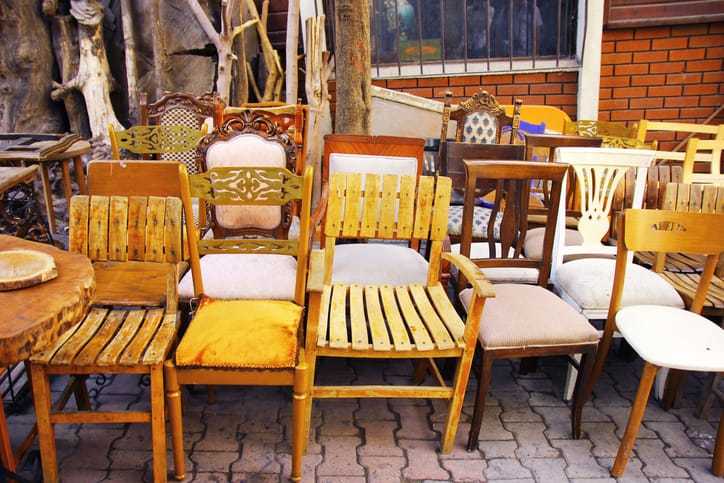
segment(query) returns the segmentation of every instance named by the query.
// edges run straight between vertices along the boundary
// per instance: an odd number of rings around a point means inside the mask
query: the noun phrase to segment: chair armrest
[[[329,188],[328,183],[324,182],[322,187],[318,204],[311,216],[311,229],[310,231],[312,235],[316,232],[318,226],[320,226],[323,218],[326,214],[327,204],[328,204]]]
[[[322,292],[324,285],[325,255],[323,250],[316,249],[311,251],[309,262],[309,271],[307,281],[307,292]]]
[[[465,277],[471,284],[476,295],[485,298],[491,298],[495,297],[495,291],[493,286],[484,276],[478,267],[468,258],[463,255],[450,253],[443,253],[442,258],[452,263]]]

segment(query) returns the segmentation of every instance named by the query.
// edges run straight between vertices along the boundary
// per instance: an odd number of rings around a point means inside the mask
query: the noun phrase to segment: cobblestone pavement
[[[516,363],[500,362],[494,366],[493,384],[477,451],[467,452],[464,447],[472,412],[474,380],[470,385],[454,451],[446,456],[437,452],[447,409],[446,402],[423,400],[322,400],[315,402],[311,440],[304,462],[304,481],[352,483],[363,482],[428,481],[613,482],[608,473],[619,444],[639,378],[641,364],[611,356],[606,373],[596,386],[595,398],[584,410],[582,440],[570,439],[570,409],[560,398],[566,366],[559,360],[544,361],[538,374],[519,376]],[[204,387],[184,392],[184,420],[187,480],[196,482],[285,481],[290,471],[290,432],[291,406],[289,390],[277,388],[217,388],[217,402],[209,405]],[[622,482],[720,481],[710,473],[713,444],[720,408],[714,408],[706,421],[694,416],[705,379],[690,376],[679,408],[665,413],[653,399],[648,406],[634,454]],[[65,425],[56,427],[61,479],[65,482],[150,482],[150,429],[145,425]],[[354,362],[328,360],[317,371],[326,383],[408,383],[412,368],[407,361]],[[148,409],[148,389],[138,377],[125,377],[88,382],[95,407],[107,410]],[[15,443],[31,428],[33,417],[32,411],[8,418]],[[64,380],[55,380],[54,391],[61,391]],[[173,463],[169,450],[169,472]]]

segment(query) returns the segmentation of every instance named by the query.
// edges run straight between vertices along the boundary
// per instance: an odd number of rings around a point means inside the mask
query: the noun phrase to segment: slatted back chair
[[[444,177],[423,177],[346,173],[335,173],[330,179],[329,202],[326,217],[324,251],[313,251],[308,286],[310,297],[305,348],[310,375],[309,381],[313,384],[317,357],[398,358],[423,359],[446,357],[459,359],[453,386],[315,386],[308,391],[316,397],[388,397],[441,398],[451,400],[451,406],[442,445],[444,454],[452,449],[472,359],[478,320],[486,297],[494,295],[491,287],[468,259],[460,255],[442,254],[442,245],[446,237],[447,215],[451,190],[451,179]],[[333,282],[332,274],[337,238],[371,238],[390,240],[429,240],[432,245],[427,279],[424,283],[396,284],[382,282],[378,284],[346,284]],[[439,281],[440,265],[443,256],[465,273],[475,292],[471,315],[465,323],[459,318]],[[305,425],[309,427],[311,400],[305,418]]]
[[[442,117],[441,142],[448,139],[448,125],[451,120],[456,121],[456,129],[453,141],[477,144],[500,144],[503,126],[511,126],[510,144],[514,144],[517,139],[517,132],[520,122],[520,113],[522,101],[518,99],[514,100],[513,116],[509,117],[506,113],[504,107],[490,94],[486,91],[480,91],[459,104],[455,109],[452,105],[452,93],[446,91]]]
[[[724,139],[724,125],[715,125],[661,121],[652,121],[644,119],[638,122],[638,127],[636,135],[639,141],[645,142],[655,140],[660,143],[667,142],[680,141],[679,146],[683,146],[687,140],[697,136],[713,137],[715,139]],[[676,157],[669,158],[665,157],[667,153],[683,155],[683,153],[677,153],[678,149],[674,149],[670,151],[663,151],[657,154],[657,159],[676,159]],[[679,156],[677,160],[682,161],[683,157]]]
[[[693,138],[688,141],[683,164],[683,183],[694,183],[724,185],[724,177],[721,160],[724,147],[724,138],[717,140],[704,140]],[[706,167],[703,171],[697,170],[695,165],[700,157],[701,151],[711,158]]]
[[[281,206],[296,201],[301,201],[301,228],[298,240],[281,240],[273,238],[225,239],[200,239],[197,228],[188,225],[194,293],[200,301],[187,330],[177,347],[175,356],[166,363],[167,393],[172,430],[176,478],[183,479],[185,472],[180,392],[179,385],[195,384],[230,385],[285,385],[294,387],[292,479],[299,482],[306,434],[302,423],[307,394],[306,372],[300,331],[304,309],[307,266],[310,242],[310,214],[313,178],[313,169],[307,166],[301,176],[283,167],[216,167],[197,175],[188,176],[186,170],[181,166],[182,200],[186,214],[190,216],[192,196],[204,199],[210,204],[241,206],[246,205]],[[204,285],[207,273],[202,272],[200,257],[217,254],[253,254],[260,257],[293,256],[296,260],[293,298],[265,296],[254,296],[243,299],[216,299],[208,294]],[[272,279],[278,276],[273,270],[259,275]]]

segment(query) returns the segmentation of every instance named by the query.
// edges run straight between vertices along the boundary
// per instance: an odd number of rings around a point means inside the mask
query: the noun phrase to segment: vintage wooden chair
[[[508,143],[513,144],[517,138],[517,132],[520,122],[520,111],[523,101],[515,99],[513,110],[513,116],[509,117],[505,112],[504,107],[498,103],[494,96],[485,91],[480,91],[459,104],[453,110],[452,103],[452,93],[446,91],[442,119],[440,142],[448,140],[449,120],[456,121],[456,131],[452,139],[457,142],[461,142],[477,144],[500,144],[503,125],[511,126],[511,132]]]
[[[640,120],[638,126],[636,136],[642,142],[656,140],[660,142],[681,139],[681,136],[685,136],[677,147],[683,147],[689,139],[699,135],[711,136],[715,139],[720,140],[724,139],[724,125],[715,125],[661,121]],[[665,159],[683,161],[683,153],[674,148],[673,150],[657,152],[657,159]],[[666,157],[667,154],[673,155],[673,157]]]
[[[184,209],[187,216],[192,213],[191,197],[201,197],[216,206],[231,205],[283,206],[295,200],[301,200],[301,228],[298,240],[282,240],[274,238],[232,239],[199,239],[198,230],[187,224],[194,289],[194,296],[198,303],[189,326],[177,347],[174,358],[166,362],[167,397],[171,424],[176,478],[183,479],[185,475],[181,402],[179,385],[197,384],[218,385],[285,385],[294,387],[293,407],[292,480],[300,481],[306,430],[303,423],[303,411],[307,402],[307,368],[303,349],[298,342],[302,340],[301,327],[305,304],[305,290],[309,249],[311,240],[310,216],[313,170],[308,166],[301,177],[283,167],[214,167],[202,174],[189,176],[181,166],[181,179]],[[252,254],[258,257],[289,257],[296,261],[293,271],[292,298],[287,293],[285,274],[272,269],[255,275],[248,272],[240,274],[257,283],[268,278],[277,293],[257,291],[232,300],[221,300],[209,295],[205,288],[206,277],[202,270],[200,256],[219,253]]]
[[[570,121],[564,124],[563,134],[587,137],[600,137],[602,141],[602,147],[615,148],[640,149],[656,149],[656,145],[649,144],[637,138],[638,128],[637,123],[627,127],[625,123],[617,122],[591,120]]]
[[[670,211],[642,210],[626,210],[621,224],[615,275],[610,302],[610,308],[596,364],[597,369],[583,393],[589,395],[603,365],[597,362],[605,359],[613,335],[616,329],[645,361],[642,375],[623,438],[611,474],[619,478],[623,475],[640,426],[656,374],[662,368],[690,371],[724,372],[724,331],[717,325],[700,315],[709,285],[720,255],[724,250],[723,215],[703,213],[678,213]],[[654,304],[623,306],[625,279],[629,267],[629,252],[640,250],[659,252],[680,251],[705,255],[707,259],[703,275],[697,288],[694,302],[689,310]],[[724,476],[724,416],[720,421],[712,472],[719,477]]]
[[[452,181],[445,177],[425,177],[335,173],[330,179],[329,202],[326,218],[324,251],[313,251],[310,266],[309,303],[305,349],[310,387],[304,426],[309,428],[313,398],[348,397],[400,397],[449,399],[450,407],[441,447],[444,454],[452,450],[473,354],[480,315],[486,298],[495,296],[492,287],[469,260],[460,255],[442,253]],[[424,283],[402,284],[371,283],[349,284],[334,282],[332,270],[337,247],[336,242],[339,237],[348,238],[398,240],[430,240],[432,245],[428,275]],[[441,386],[320,386],[313,382],[318,357],[401,358],[429,361]],[[468,319],[464,323],[458,316],[439,281],[440,264],[443,257],[461,270],[473,286],[474,294]],[[458,362],[452,387],[445,384],[432,358],[456,358]]]
[[[205,124],[200,130],[181,125],[161,125],[157,126],[137,125],[122,131],[116,131],[113,126],[109,126],[109,135],[113,159],[120,160],[122,155],[121,150],[130,153],[140,155],[144,158],[152,156],[169,161],[180,161],[185,160],[189,153],[193,153],[198,143],[206,134],[206,128]]]
[[[721,169],[721,164],[722,152],[724,149],[724,138],[717,140],[704,140],[693,138],[688,141],[683,164],[683,183],[692,183],[724,185],[724,175]],[[695,169],[701,151],[705,151],[710,159],[704,171]]]
[[[516,281],[516,272],[527,271],[532,272],[534,286],[515,283],[495,284],[496,298],[487,302],[486,309],[480,317],[478,344],[481,353],[477,397],[467,447],[470,452],[477,448],[487,393],[491,382],[493,360],[501,358],[519,358],[583,354],[582,372],[577,383],[578,393],[572,410],[572,431],[575,439],[580,437],[581,416],[585,399],[579,397],[583,382],[589,376],[595,356],[599,335],[585,317],[547,289],[556,221],[563,178],[567,170],[567,165],[533,162],[465,161],[467,177],[461,254],[471,258],[485,277]],[[527,215],[532,182],[549,182],[552,207],[548,212],[543,257],[538,260],[521,257],[527,227]],[[491,183],[496,185],[494,212],[503,214],[500,242],[473,243],[472,222],[475,192],[480,183]],[[459,294],[464,306],[469,308],[473,294],[472,289],[465,289]]]
[[[44,479],[48,482],[57,482],[56,450],[53,425],[58,424],[101,423],[151,423],[153,451],[153,478],[155,482],[166,482],[166,436],[165,429],[163,364],[177,330],[176,264],[182,260],[181,200],[173,197],[143,196],[92,196],[73,196],[70,207],[69,251],[85,254],[93,261],[96,274],[96,291],[91,309],[82,321],[63,335],[51,348],[32,356],[30,365]],[[57,412],[51,408],[50,375],[87,375],[99,373],[150,375],[151,411],[107,412]]]

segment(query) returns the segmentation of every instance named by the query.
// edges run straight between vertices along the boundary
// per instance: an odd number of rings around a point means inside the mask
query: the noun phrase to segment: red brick
[[[697,107],[699,99],[698,96],[679,96],[675,97],[666,97],[664,107],[670,108],[677,107]]]
[[[633,60],[634,64],[635,63],[662,62],[668,60],[668,51],[652,51],[650,52],[638,52],[634,53]]]
[[[558,107],[571,117],[572,120],[575,120],[577,115],[577,108],[575,105],[569,106],[571,105],[565,105],[563,106],[558,106]]]
[[[627,76],[615,76],[613,77],[602,77],[600,80],[600,87],[625,87],[629,86],[630,78]]]
[[[535,84],[530,86],[530,94],[560,94],[562,91],[562,84],[551,84],[545,83],[547,84]]]
[[[462,85],[480,85],[481,80],[480,76],[474,75],[470,75],[466,76],[457,76],[449,78],[449,85],[453,86]]]
[[[509,96],[505,95],[507,96],[496,96],[496,100],[497,99],[499,103],[504,104],[513,104],[513,96]]]
[[[599,92],[599,98],[602,99],[610,99],[612,96],[612,89],[610,88],[601,88]]]
[[[705,118],[709,116],[712,112],[712,108],[702,107],[695,107],[691,108],[682,108],[680,114],[683,117],[701,118]]]
[[[697,84],[695,85],[688,85],[684,87],[683,95],[700,95],[717,94],[719,89],[719,84]]]
[[[526,105],[544,105],[546,101],[545,96],[541,95],[526,95],[517,97]]]
[[[504,85],[498,86],[497,90],[499,95],[513,95],[528,94],[529,88],[527,84],[517,84],[515,85]]]
[[[604,41],[603,43],[602,41],[602,48],[601,52],[604,53],[610,53],[615,51],[615,42],[608,42]]]
[[[718,22],[720,23],[716,23],[710,24],[709,34],[710,33],[724,33],[724,22]]]
[[[690,49],[676,50],[672,50],[669,54],[669,60],[673,61],[682,60],[691,60],[704,59],[706,54],[705,48],[696,49],[688,48]]]
[[[706,58],[709,59],[724,58],[724,47],[712,47],[706,49]]]
[[[608,76],[613,75],[613,66],[611,65],[602,65],[600,71],[600,75],[603,76]]]
[[[651,41],[646,39],[647,40],[634,40],[620,41],[616,42],[616,52],[625,52],[642,51],[649,50]]]
[[[631,62],[632,55],[629,51],[624,53],[612,53],[602,54],[601,61],[602,65],[615,64],[626,64]]]
[[[546,78],[547,82],[573,82],[577,81],[578,76],[577,72],[552,72],[548,73]]]
[[[706,34],[709,27],[705,24],[698,24],[696,25],[682,25],[673,27],[671,32],[673,36],[686,36]]]
[[[682,87],[674,85],[675,86],[664,86],[648,87],[648,96],[677,96],[681,95]]]
[[[563,93],[566,94],[573,94],[577,93],[578,89],[578,85],[573,83],[566,83],[568,84],[563,84]]]
[[[667,27],[651,27],[649,28],[640,28],[635,30],[634,38],[639,39],[645,39],[669,37],[670,33],[670,29]]]
[[[712,95],[710,96],[701,96],[699,101],[700,106],[719,106],[724,103],[724,95]]]
[[[568,95],[565,94],[561,95],[550,95],[546,96],[546,104],[567,105],[575,105],[577,101],[576,95]]]
[[[461,97],[465,95],[464,88],[463,86],[456,86],[452,87],[438,87],[434,88],[433,94],[435,98],[441,98],[445,97],[447,92],[451,92],[453,96]]]
[[[516,74],[514,77],[514,83],[543,83],[546,81],[546,77],[545,73],[527,73],[525,74]]]
[[[607,41],[632,39],[634,35],[633,29],[618,29],[614,30],[605,30],[603,33],[603,39]]]
[[[387,82],[389,88],[395,89],[396,88],[404,88],[417,87],[417,79],[392,79]]]
[[[646,97],[642,98],[630,99],[630,108],[658,108],[663,107],[664,98],[660,97]]]
[[[651,64],[650,67],[650,73],[654,74],[657,73],[678,73],[684,71],[685,63],[683,62],[661,62],[663,63]]]
[[[720,59],[710,60],[691,61],[687,62],[686,69],[687,72],[720,71],[722,63]]]
[[[513,75],[492,75],[488,76],[481,76],[481,82],[483,85],[490,84],[510,84],[513,80]]]
[[[372,81],[372,85],[373,85],[381,87],[386,87],[387,83],[386,80],[382,79],[373,79]]]
[[[480,86],[465,86],[464,90],[464,94],[466,97],[470,97],[483,90]],[[492,95],[496,95],[496,86],[486,86],[484,90],[488,92],[488,93]]]
[[[711,82],[724,82],[724,72],[720,71],[718,72],[709,72],[703,73],[702,82],[706,83]]]
[[[444,77],[437,77],[435,78],[422,78],[418,79],[418,87],[433,87],[448,86],[448,78]]]
[[[717,35],[710,35],[696,36],[691,38],[689,42],[689,47],[716,47],[724,45],[724,34],[719,34]]]
[[[702,78],[702,73],[687,73],[685,74],[667,74],[667,84],[693,84],[700,83]]]
[[[614,121],[639,120],[643,118],[644,111],[639,109],[633,109],[629,110],[611,111],[611,120]]]
[[[651,120],[668,119],[678,119],[679,109],[650,109],[646,111],[646,118]]]
[[[670,38],[656,39],[652,41],[652,50],[660,50],[673,49],[686,48],[688,43],[688,38]]]
[[[646,74],[649,72],[649,64],[623,64],[621,65],[615,65],[615,71],[616,75]]]
[[[666,80],[666,76],[662,74],[658,74],[652,75],[631,76],[631,86],[642,86],[661,85],[665,84]]]
[[[601,111],[600,113],[599,111],[599,115],[598,119],[602,121],[610,121],[611,119],[611,112],[609,111]]]
[[[625,87],[621,88],[614,88],[613,93],[613,98],[625,98],[642,97],[646,96],[646,87]]]
[[[432,98],[433,96],[433,92],[432,88],[414,88],[410,89],[404,89],[404,93],[405,92],[415,95],[428,98]]]
[[[601,100],[599,103],[599,109],[604,110],[615,110],[628,109],[629,105],[628,99],[608,99],[606,100]]]
[[[647,133],[647,140],[666,141],[671,141],[675,139],[676,133],[671,131],[651,131]]]

